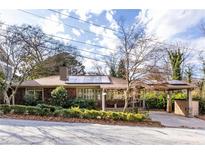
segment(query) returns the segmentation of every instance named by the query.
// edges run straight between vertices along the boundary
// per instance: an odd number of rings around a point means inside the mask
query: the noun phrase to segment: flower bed
[[[11,114],[22,115],[27,115],[46,116],[56,117],[71,118],[88,119],[105,120],[122,121],[139,122],[144,121],[147,117],[147,115],[139,113],[135,114],[131,113],[115,112],[107,111],[99,111],[95,110],[81,109],[77,107],[67,109],[63,109],[58,107],[46,105],[33,106],[15,105],[10,105],[12,106],[6,105],[0,105],[0,113],[3,115],[8,114],[13,115]]]

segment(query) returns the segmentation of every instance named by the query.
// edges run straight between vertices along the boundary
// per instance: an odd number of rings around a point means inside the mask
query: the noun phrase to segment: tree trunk
[[[123,112],[125,112],[127,108],[128,104],[128,98],[129,94],[129,90],[128,88],[125,92],[125,104],[123,110]]]
[[[10,105],[10,99],[6,91],[3,92],[4,98],[4,102],[8,105]]]

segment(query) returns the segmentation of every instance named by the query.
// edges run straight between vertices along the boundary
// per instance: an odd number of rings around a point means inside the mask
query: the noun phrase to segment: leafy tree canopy
[[[78,61],[76,57],[66,52],[63,52],[56,54],[44,60],[41,64],[36,66],[36,70],[35,68],[30,77],[31,79],[48,76],[54,75],[58,75],[59,73],[59,67],[62,66],[68,66],[66,67],[70,68],[70,73],[73,75],[80,75],[85,74],[84,68],[85,68],[80,61]]]

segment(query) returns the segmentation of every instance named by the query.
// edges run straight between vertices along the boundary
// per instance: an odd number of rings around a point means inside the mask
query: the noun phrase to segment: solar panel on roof
[[[177,80],[172,80],[168,81],[168,84],[175,85],[187,85],[187,83],[183,81]]]
[[[67,81],[65,82],[68,83],[78,84],[76,83],[87,84],[85,83],[89,84],[88,83],[94,84],[99,83],[101,84],[106,83],[111,83],[109,77],[107,76],[69,76]]]

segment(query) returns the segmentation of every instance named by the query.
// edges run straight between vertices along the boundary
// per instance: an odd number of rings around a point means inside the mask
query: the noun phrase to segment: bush
[[[41,113],[41,109],[38,107],[31,106],[27,106],[26,109],[27,112],[25,112],[29,115],[39,115]]]
[[[148,108],[151,109],[165,109],[166,107],[166,95],[165,93],[157,92],[149,92],[147,93],[146,93],[145,97],[145,101]]]
[[[98,111],[94,110],[84,110],[84,112],[82,112],[82,118],[91,119],[102,119],[102,113]]]
[[[146,103],[147,107],[150,109],[166,109],[167,100],[166,95],[167,94],[160,92],[162,93],[158,92],[160,93],[153,92],[149,92],[145,95]],[[186,99],[186,94],[181,92],[176,92],[178,93],[173,93],[172,96],[172,104],[173,104],[172,106],[174,107],[174,100],[177,99]]]
[[[82,113],[83,109],[82,111],[79,107],[72,107],[71,109],[67,109],[67,111],[65,113],[66,117],[73,118],[82,118],[83,112]]]
[[[51,92],[51,101],[52,105],[57,106],[63,106],[67,99],[67,90],[62,86],[60,86],[58,87]]]
[[[71,107],[76,107],[90,109],[95,109],[96,107],[96,102],[93,100],[92,100],[78,99],[80,98],[76,99],[75,99],[71,102],[70,106],[71,104]]]
[[[46,116],[47,115],[51,115],[57,110],[63,109],[61,108],[63,107],[59,107],[45,104],[39,104],[35,107],[42,109],[39,111],[39,115]]]
[[[27,110],[27,106],[21,105],[14,105],[10,106],[12,110],[11,111],[12,113],[19,114],[26,114]]]
[[[199,102],[199,113],[201,114],[205,114],[205,100],[204,99],[200,99]]]
[[[10,105],[0,105],[0,110],[3,114],[7,114],[10,113],[11,109]]]
[[[64,115],[64,111],[65,113],[66,109],[59,109],[61,110],[56,110],[53,112],[53,116],[59,117],[57,116],[63,117]]]
[[[2,114],[9,113],[22,114],[35,115],[48,116],[46,115],[58,116],[68,118],[76,118],[95,119],[114,120],[133,121],[142,121],[147,117],[143,114],[137,114],[120,112],[116,112],[106,111],[108,112],[103,111],[91,110],[85,109],[81,109],[78,107],[73,107],[69,109],[65,109],[55,108],[55,111],[54,108],[51,106],[47,107],[46,105],[42,105],[41,103],[41,106],[39,105],[35,107],[33,106],[13,105],[14,106],[4,105],[0,105],[0,112],[4,113]]]
[[[155,98],[149,98],[151,99],[146,99],[146,105],[147,105],[149,109],[165,109],[166,107],[166,100]]]
[[[45,104],[39,104],[35,107],[38,107],[42,109],[46,108],[51,112],[55,112],[55,110],[62,109],[62,107],[59,107]]]
[[[38,98],[31,94],[27,93],[24,97],[24,99],[25,103],[23,104],[31,106],[35,106],[40,103],[44,103],[43,102],[42,100],[38,100]]]

